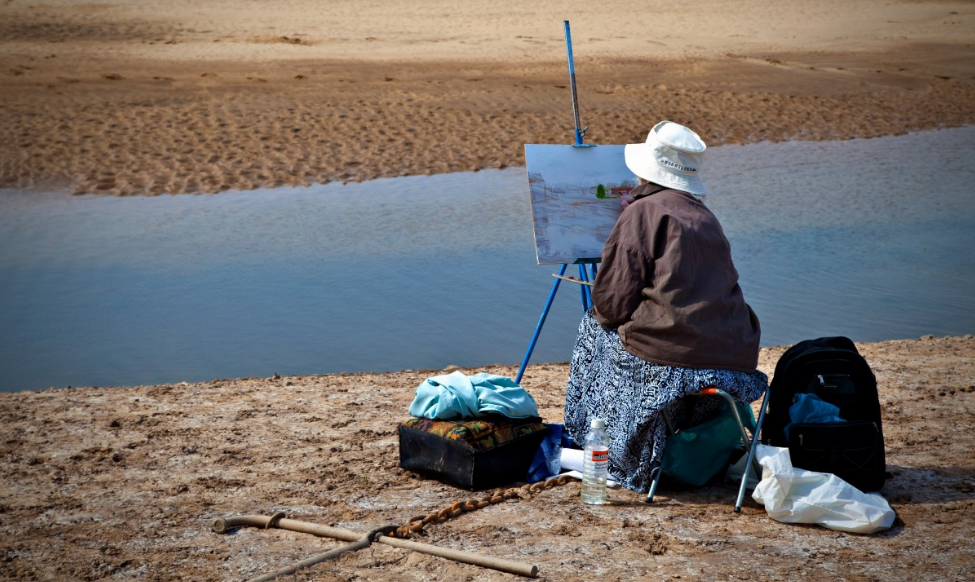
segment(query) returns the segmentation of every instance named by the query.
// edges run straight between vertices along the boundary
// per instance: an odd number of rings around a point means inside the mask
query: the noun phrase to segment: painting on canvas
[[[531,207],[537,262],[541,264],[556,264],[598,261],[604,244],[610,234],[620,212],[619,196],[635,187],[635,178],[624,162],[624,145],[581,147],[562,145],[526,144],[525,148]]]

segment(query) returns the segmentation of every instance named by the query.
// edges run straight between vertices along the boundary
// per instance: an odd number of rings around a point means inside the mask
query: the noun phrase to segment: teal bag
[[[726,469],[735,450],[741,448],[741,432],[727,401],[722,400],[714,415],[695,426],[684,428],[669,436],[663,452],[661,469],[668,479],[673,479],[689,486],[702,486]],[[747,429],[754,432],[756,424],[750,405],[738,403],[737,408]]]

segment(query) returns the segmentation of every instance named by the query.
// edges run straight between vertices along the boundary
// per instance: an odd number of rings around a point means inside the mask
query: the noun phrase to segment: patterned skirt
[[[683,397],[706,387],[717,387],[729,393],[739,402],[750,403],[761,397],[768,386],[768,376],[757,370],[751,373],[727,370],[685,368],[654,364],[632,355],[625,350],[617,332],[604,328],[594,319],[591,308],[582,321],[572,358],[565,405],[565,427],[572,439],[582,447],[592,419],[599,417],[605,420],[610,441],[610,476],[626,487],[639,492],[647,492],[654,476],[660,467],[662,453],[667,437],[667,429],[662,412],[666,410],[671,419],[678,426],[694,424],[706,418],[719,405],[720,397],[702,397],[691,400],[693,410],[689,410]]]

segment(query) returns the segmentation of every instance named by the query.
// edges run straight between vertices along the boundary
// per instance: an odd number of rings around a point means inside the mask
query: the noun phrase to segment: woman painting
[[[752,402],[764,393],[768,376],[757,370],[760,330],[758,319],[743,298],[729,244],[718,221],[704,203],[706,189],[699,176],[705,145],[696,133],[679,124],[663,120],[650,131],[646,143],[625,146],[625,162],[641,183],[621,203],[623,210],[603,250],[601,264],[592,289],[593,308],[583,317],[572,359],[565,406],[565,425],[575,442],[583,442],[592,418],[604,418],[610,438],[610,476],[632,490],[646,492],[659,465],[667,433],[661,413],[664,409],[680,422],[684,414],[682,397],[706,387],[718,387],[742,402]],[[692,422],[717,405],[715,401],[696,408]]]

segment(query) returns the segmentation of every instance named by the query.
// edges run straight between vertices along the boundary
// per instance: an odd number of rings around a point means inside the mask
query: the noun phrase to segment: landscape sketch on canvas
[[[619,196],[636,187],[635,176],[624,164],[624,145],[586,146],[526,144],[525,151],[537,264],[564,264],[599,261],[603,247],[620,213]]]

